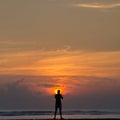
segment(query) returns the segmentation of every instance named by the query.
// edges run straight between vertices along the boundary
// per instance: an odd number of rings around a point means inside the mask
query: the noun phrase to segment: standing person
[[[60,90],[57,90],[57,94],[55,96],[55,101],[56,99],[55,104],[55,110],[54,119],[56,119],[57,109],[59,109],[60,117],[62,119],[63,119],[62,116],[62,104],[61,99],[63,99],[63,97],[61,93],[60,94]]]

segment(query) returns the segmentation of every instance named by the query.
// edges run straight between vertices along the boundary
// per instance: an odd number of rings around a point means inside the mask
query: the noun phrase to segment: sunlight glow
[[[58,89],[54,89],[54,93],[57,94],[57,91],[60,90],[61,95],[63,92],[63,90],[61,89],[56,88]]]

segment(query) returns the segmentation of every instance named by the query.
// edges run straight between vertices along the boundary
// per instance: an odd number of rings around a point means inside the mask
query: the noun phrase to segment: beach
[[[95,116],[90,116],[86,115],[86,116],[81,115],[83,116],[77,115],[78,116],[74,115],[72,115],[68,116],[70,115],[65,115],[63,120],[89,120],[87,119],[94,120],[105,120],[103,119],[111,120],[115,120],[120,119],[120,115],[114,116],[115,115],[111,116],[97,116],[99,115]],[[61,120],[60,117],[55,118],[57,119],[52,119],[54,118],[50,116],[0,116],[0,120]]]
[[[119,120],[119,118],[94,118],[96,119],[92,118],[93,119],[89,118],[80,119],[78,118],[79,119],[73,118],[75,119],[62,119],[65,120],[105,120],[103,119],[108,120]],[[4,119],[7,120],[54,120],[52,119],[36,119],[32,118],[34,119]],[[54,119],[57,120],[62,120],[60,119]],[[0,120],[4,120],[2,119],[0,119]]]

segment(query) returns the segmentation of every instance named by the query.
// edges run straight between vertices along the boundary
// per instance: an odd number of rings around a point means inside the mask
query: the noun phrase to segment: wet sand
[[[96,119],[92,118],[93,119],[89,118],[91,119],[87,118],[84,119],[80,118],[82,119],[77,118],[79,119],[74,118],[76,119],[72,118],[73,119],[68,118],[70,119],[62,119],[65,120],[120,120],[119,118],[96,118],[98,119],[94,118]],[[55,120],[53,119],[8,119],[11,120]],[[54,119],[57,120],[62,120],[60,119]]]

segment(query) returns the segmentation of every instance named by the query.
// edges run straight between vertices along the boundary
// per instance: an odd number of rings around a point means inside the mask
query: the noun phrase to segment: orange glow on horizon
[[[43,90],[46,91],[47,94],[57,94],[57,92],[59,89],[61,94],[65,94],[68,93],[64,90],[63,89],[63,88],[48,88]]]

